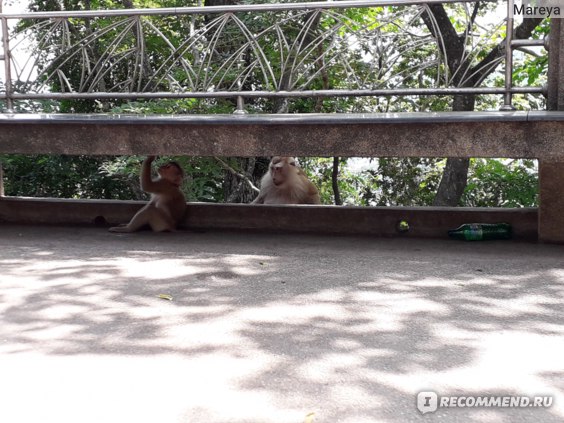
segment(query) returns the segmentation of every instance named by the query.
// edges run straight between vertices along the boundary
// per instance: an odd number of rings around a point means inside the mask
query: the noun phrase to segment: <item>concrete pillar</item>
[[[564,162],[555,160],[544,159],[539,161],[539,241],[557,243],[564,243]],[[548,95],[547,105],[549,110],[556,111],[564,111],[564,23],[562,19],[551,19],[549,54]]]

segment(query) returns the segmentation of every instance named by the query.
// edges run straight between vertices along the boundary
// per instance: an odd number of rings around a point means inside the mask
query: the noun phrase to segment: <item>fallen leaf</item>
[[[174,298],[170,295],[166,294],[158,294],[157,297],[161,299],[172,301],[173,299]]]
[[[314,420],[315,414],[316,413],[312,412],[308,414],[307,414],[305,418],[304,423],[314,423]]]

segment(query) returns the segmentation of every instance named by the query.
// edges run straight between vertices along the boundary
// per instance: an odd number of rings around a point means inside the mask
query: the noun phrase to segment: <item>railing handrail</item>
[[[290,91],[231,91],[189,92],[106,92],[83,92],[55,93],[51,92],[41,93],[13,93],[10,97],[15,100],[36,99],[51,99],[55,100],[70,99],[86,99],[90,98],[107,99],[130,99],[139,98],[152,99],[207,98],[233,98],[237,97],[252,98],[282,98],[321,97],[353,97],[423,95],[467,95],[471,94],[496,95],[506,94],[507,89],[500,87],[478,87],[476,88],[427,88],[386,89],[372,90],[368,89],[360,90],[312,90]],[[523,94],[544,93],[544,87],[512,87],[509,91],[513,94]],[[5,93],[0,93],[0,99],[7,97]]]
[[[384,6],[406,6],[420,4],[470,3],[474,3],[480,0],[344,0],[338,1],[287,3],[277,3],[244,5],[214,6],[203,6],[168,8],[122,9],[81,11],[26,12],[22,13],[0,13],[0,18],[13,19],[63,18],[78,18],[119,16],[180,15],[246,12],[286,11],[297,10],[328,9],[361,8]]]

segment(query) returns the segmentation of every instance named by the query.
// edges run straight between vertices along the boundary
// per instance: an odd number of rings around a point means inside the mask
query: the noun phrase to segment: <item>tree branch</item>
[[[492,63],[505,55],[506,39],[505,39],[492,49],[488,55],[471,70],[470,74],[473,75],[468,81],[468,83],[463,85],[470,86],[476,86],[479,84],[494,71],[497,66],[492,66]],[[542,22],[543,18],[525,18],[521,24],[514,30],[514,39],[528,39],[536,27]]]
[[[460,66],[468,66],[471,64],[459,62],[464,55],[464,39],[458,35],[447,14],[442,4],[428,6],[428,10],[421,15],[427,27],[433,36],[442,43],[440,44],[444,49],[449,70],[456,75],[452,83],[457,86],[461,79],[466,73],[461,71]],[[486,57],[467,73],[473,76],[459,86],[468,87],[476,86],[480,83],[496,69],[497,65],[493,66],[495,61],[504,56],[505,52],[505,39],[494,47]],[[514,30],[514,39],[525,39],[529,38],[535,28],[542,22],[543,18],[525,18],[521,24]],[[479,3],[476,3],[469,26],[473,24],[477,16]]]
[[[261,191],[257,188],[249,178],[243,174],[239,172],[238,172],[218,157],[214,157],[214,159],[219,162],[222,167],[234,175],[238,177],[247,183],[253,191],[257,192],[257,193]]]
[[[459,68],[462,65],[461,60],[464,56],[465,49],[463,37],[459,36],[442,4],[428,5],[426,12],[421,15],[427,27],[431,33],[437,40],[440,44],[441,51],[445,56],[446,63],[450,72],[454,77],[452,81],[453,86],[457,86],[465,73]],[[469,67],[469,64],[464,65]]]
[[[481,4],[479,1],[475,3],[474,8],[467,27],[466,31],[466,35],[468,35],[471,31],[478,13]]]

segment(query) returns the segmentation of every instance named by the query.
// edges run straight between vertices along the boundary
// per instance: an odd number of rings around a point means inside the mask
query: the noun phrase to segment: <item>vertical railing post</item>
[[[5,78],[6,105],[6,108],[9,113],[13,113],[12,85],[11,76],[11,69],[10,65],[11,61],[11,57],[9,43],[9,36],[8,19],[4,17],[1,17],[0,22],[3,51],[4,70]],[[0,13],[2,13],[2,1],[0,0]]]
[[[247,113],[244,108],[244,97],[240,96],[238,96],[237,99],[237,103],[236,110],[232,113],[238,115],[242,115]]]
[[[513,12],[514,0],[507,0],[506,36],[505,47],[505,86],[504,103],[500,110],[505,111],[512,111],[516,109],[512,104],[512,95],[511,91],[513,83],[512,77],[513,67],[513,50],[511,45],[513,37],[514,23]]]

